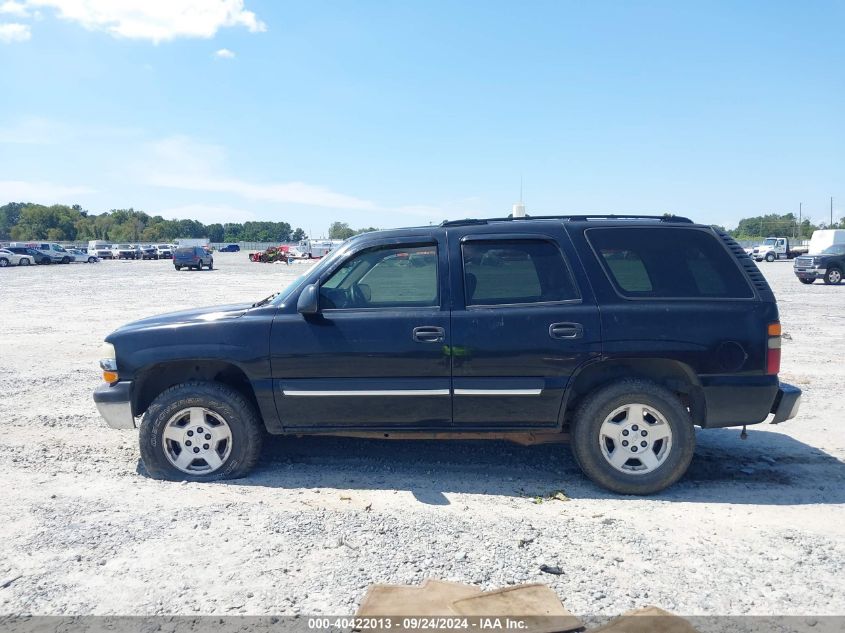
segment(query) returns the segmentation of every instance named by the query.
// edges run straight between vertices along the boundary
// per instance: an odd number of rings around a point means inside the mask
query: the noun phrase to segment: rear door
[[[576,368],[600,354],[601,333],[598,310],[588,284],[581,271],[573,275],[571,243],[560,225],[551,223],[542,232],[513,234],[484,233],[489,227],[471,227],[449,233],[454,305],[452,315],[453,417],[455,430],[553,428],[559,426],[562,395]]]

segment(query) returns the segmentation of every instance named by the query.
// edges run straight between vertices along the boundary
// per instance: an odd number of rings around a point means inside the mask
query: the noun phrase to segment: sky
[[[284,220],[319,238],[334,220],[356,227],[425,225],[448,219],[507,215],[522,191],[529,214],[604,213],[674,213],[730,227],[746,216],[803,210],[815,222],[827,219],[832,195],[836,219],[845,216],[845,1],[782,2],[570,1],[335,0],[0,0],[0,201],[79,204],[93,213],[131,207],[170,218],[191,218],[207,222]]]

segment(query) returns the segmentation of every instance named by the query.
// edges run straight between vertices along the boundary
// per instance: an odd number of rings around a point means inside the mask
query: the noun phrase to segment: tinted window
[[[322,309],[344,309],[422,307],[439,305],[438,284],[437,246],[427,245],[378,247],[365,250],[353,256],[338,268],[320,287],[320,303]]]
[[[703,230],[674,228],[603,228],[587,229],[586,235],[599,257],[600,261],[619,291],[626,296],[637,297],[688,298],[704,297],[725,298],[749,298],[753,296],[752,291],[734,259],[715,236]]]
[[[539,240],[487,240],[466,242],[462,246],[465,300],[467,305],[494,305],[550,302],[577,299],[578,295],[568,268],[558,247],[549,241]]]

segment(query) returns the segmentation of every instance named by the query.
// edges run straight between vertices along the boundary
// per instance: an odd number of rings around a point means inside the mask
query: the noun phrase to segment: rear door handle
[[[412,336],[414,341],[425,343],[441,343],[445,341],[445,331],[443,327],[427,326],[421,326],[413,328]]]
[[[549,327],[549,334],[552,339],[575,339],[582,338],[584,332],[582,323],[561,322],[559,323],[552,323]]]

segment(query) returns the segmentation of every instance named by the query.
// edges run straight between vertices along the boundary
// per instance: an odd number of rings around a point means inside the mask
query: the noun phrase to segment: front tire
[[[5,267],[9,266],[10,263],[8,259],[4,257],[0,257],[0,267]]]
[[[213,382],[188,382],[169,388],[158,396],[149,407],[141,424],[139,437],[141,457],[148,472],[153,478],[177,481],[210,481],[243,477],[252,469],[260,456],[263,434],[260,419],[253,406],[240,393],[224,384]]]
[[[775,261],[775,256],[773,253],[769,253],[765,255],[765,260],[770,263]]]
[[[830,285],[839,285],[842,281],[843,277],[842,272],[839,268],[833,267],[827,269],[824,278],[824,283]]]
[[[210,260],[208,266],[208,270],[213,270],[213,260]]]
[[[97,259],[96,258],[92,256],[93,257],[89,257],[87,261],[89,262],[87,263],[96,263]]]
[[[675,395],[665,388],[649,381],[632,379],[619,381],[598,389],[587,396],[576,411],[572,433],[572,450],[576,461],[587,476],[598,485],[616,493],[644,495],[656,493],[670,486],[684,475],[693,457],[695,446],[695,434],[690,415]]]
[[[28,266],[32,263],[31,262],[29,258],[23,258],[19,261],[19,265],[22,266]]]
[[[180,271],[182,267],[183,266],[178,265],[175,265],[175,270]]]

